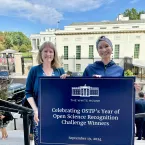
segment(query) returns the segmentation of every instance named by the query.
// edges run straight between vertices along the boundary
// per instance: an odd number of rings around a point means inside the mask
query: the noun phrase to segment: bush
[[[8,96],[8,86],[10,82],[10,80],[8,79],[0,78],[0,99],[5,100],[7,100]]]
[[[32,53],[30,52],[23,52],[22,55],[24,57],[32,57]]]
[[[134,76],[133,72],[132,71],[128,69],[128,71],[127,69],[124,73],[124,76]]]
[[[5,100],[7,100],[8,96],[7,95],[7,90],[5,89],[1,90],[0,91],[0,99]]]

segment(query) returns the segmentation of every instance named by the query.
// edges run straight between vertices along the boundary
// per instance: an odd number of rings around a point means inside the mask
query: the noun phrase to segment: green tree
[[[23,39],[22,41],[23,37],[20,36],[22,35],[19,35],[16,31],[16,33],[12,35],[13,39],[13,44],[19,46],[21,46],[23,43]]]
[[[18,53],[19,51],[19,49],[20,47],[16,45],[15,46],[14,44],[12,49],[17,51]]]
[[[21,32],[0,32],[0,45],[1,43],[0,48],[0,50],[11,48],[20,52],[23,51],[21,52],[26,52],[31,50],[32,49],[31,47],[31,43],[29,38]]]
[[[4,45],[0,43],[0,51],[6,50],[5,49]]]
[[[6,35],[5,37],[4,46],[6,49],[9,49],[13,46],[12,39],[10,36]]]
[[[31,44],[30,39],[27,37],[21,32],[15,32],[13,35],[13,44],[18,46],[19,47],[19,51],[22,52],[26,52],[31,50],[31,46],[30,48]]]
[[[139,20],[140,19],[140,15],[145,13],[145,11],[139,11],[139,12],[134,8],[130,9],[126,9],[124,13],[123,14],[124,16],[129,17],[130,20]]]
[[[5,48],[3,44],[4,42],[4,38],[3,33],[0,33],[0,51],[4,50]]]
[[[4,36],[0,34],[0,43],[3,43],[4,41]]]
[[[24,44],[23,43],[20,47],[19,51],[22,52],[28,52],[29,50],[28,46]]]

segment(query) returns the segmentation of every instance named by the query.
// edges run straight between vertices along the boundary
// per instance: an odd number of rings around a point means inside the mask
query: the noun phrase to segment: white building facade
[[[32,48],[32,52],[37,52],[42,43],[46,42],[44,41],[49,41],[55,44],[56,42],[56,36],[55,35],[56,29],[46,29],[46,31],[44,32],[40,32],[40,34],[33,34],[30,36]]]
[[[113,50],[112,59],[118,64],[122,66],[123,66],[123,58],[126,57],[130,57],[134,59],[135,60],[145,60],[145,14],[142,14],[140,20],[131,20],[130,21],[128,17],[124,17],[121,15],[119,15],[116,21],[100,22],[94,22],[74,23],[72,24],[64,27],[64,30],[58,30],[52,31],[53,35],[47,34],[49,33],[44,31],[45,35],[40,34],[40,41],[43,42],[45,36],[45,38],[52,37],[54,41],[52,41],[56,46],[59,55],[63,60],[64,69],[67,71],[69,70],[72,71],[83,72],[85,67],[89,64],[94,62],[95,61],[100,59],[96,49],[96,42],[99,37],[103,35],[107,37],[112,41],[113,45]],[[33,46],[33,39],[36,38],[34,34],[32,38],[31,36],[32,48]],[[36,47],[32,49],[36,50]],[[37,34],[36,37],[37,39]]]

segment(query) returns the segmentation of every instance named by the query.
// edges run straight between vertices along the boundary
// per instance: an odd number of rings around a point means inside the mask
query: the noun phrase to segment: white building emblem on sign
[[[97,87],[92,87],[84,85],[85,86],[76,87],[72,87],[72,96],[76,96],[85,97],[96,96],[94,97],[99,96],[99,88]]]

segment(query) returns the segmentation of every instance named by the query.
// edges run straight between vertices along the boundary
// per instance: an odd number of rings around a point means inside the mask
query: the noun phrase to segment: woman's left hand
[[[6,117],[2,115],[1,114],[0,119],[4,119]]]
[[[71,76],[67,74],[64,74],[59,77],[62,79],[66,79],[64,78]]]
[[[141,90],[141,86],[139,84],[135,83],[134,84],[135,90],[138,92],[142,91]]]

